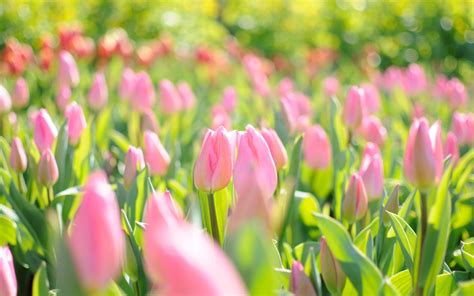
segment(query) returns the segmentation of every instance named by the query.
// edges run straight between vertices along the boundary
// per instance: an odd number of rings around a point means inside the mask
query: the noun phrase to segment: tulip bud
[[[358,128],[362,122],[365,112],[365,108],[364,104],[365,98],[365,93],[363,89],[353,86],[349,91],[346,100],[345,104],[343,108],[342,114],[344,122],[347,128],[352,131]]]
[[[387,132],[385,128],[378,117],[371,115],[363,119],[362,124],[360,128],[360,132],[366,141],[374,143],[379,146],[383,145],[385,141],[387,136]]]
[[[149,131],[145,131],[144,135],[145,151],[145,160],[149,167],[152,175],[156,175],[160,176],[164,175],[167,171],[170,163],[170,157],[165,149],[161,143],[157,135],[153,132]]]
[[[239,141],[238,152],[234,168],[234,187],[238,197],[244,197],[252,199],[257,199],[259,195],[266,199],[271,199],[277,185],[277,171],[270,151],[263,137],[250,125],[248,125],[245,133],[242,134]]]
[[[328,289],[332,294],[341,295],[345,285],[346,277],[345,273],[342,270],[339,263],[335,258],[328,246],[326,240],[323,235],[320,240],[320,252],[321,270],[321,274],[325,284]]]
[[[142,170],[145,165],[143,153],[141,149],[136,147],[130,146],[127,153],[125,157],[124,183],[126,189],[130,188],[136,176],[137,170]]]
[[[226,111],[230,113],[234,111],[236,103],[237,95],[235,88],[231,86],[229,86],[224,89],[222,100],[222,105]]]
[[[0,295],[5,296],[17,296],[17,283],[12,254],[8,246],[2,246],[0,249]]]
[[[429,128],[428,121],[424,118],[414,120],[410,129],[404,157],[404,168],[405,174],[409,182],[410,182],[422,190],[426,189],[438,183],[443,173],[443,153],[441,137],[441,129],[440,124],[438,121]]]
[[[342,206],[342,215],[350,224],[361,219],[365,216],[368,206],[368,200],[366,190],[362,178],[355,172],[351,177],[347,188],[345,194]]]
[[[29,98],[29,91],[28,86],[25,79],[24,78],[20,78],[16,80],[14,92],[12,98],[13,107],[18,108],[18,109],[24,107],[28,104]]]
[[[88,101],[90,107],[95,111],[99,111],[104,108],[107,103],[108,99],[108,91],[105,76],[103,72],[99,72],[95,74],[95,76],[91,88],[89,92]]]
[[[394,188],[389,198],[384,207],[383,220],[384,224],[387,225],[390,223],[390,218],[388,214],[387,215],[387,211],[396,214],[398,214],[399,208],[399,184],[397,184]]]
[[[0,85],[0,115],[6,113],[11,110],[12,103],[10,95],[3,85]]]
[[[68,242],[72,257],[74,263],[80,280],[83,286],[89,291],[101,291],[107,288],[108,284],[118,276],[122,267],[125,251],[124,236],[122,230],[122,226],[119,207],[114,192],[111,187],[104,172],[98,171],[90,175],[85,185],[82,200],[73,221]]]
[[[277,170],[278,170],[284,167],[288,161],[287,153],[284,146],[276,132],[272,129],[263,128],[261,132],[262,135],[269,148]]]
[[[474,114],[472,113],[465,114],[459,113],[454,113],[452,121],[452,130],[456,137],[460,145],[466,144],[470,144],[474,143]]]
[[[418,93],[422,91],[426,88],[427,84],[426,77],[423,69],[420,65],[416,64],[410,64],[408,68],[406,69],[402,78],[402,85],[404,89],[407,94],[412,95]]]
[[[56,127],[53,122],[46,109],[40,109],[35,117],[34,134],[34,141],[39,151],[42,152],[47,149],[51,149],[54,141],[55,141],[57,135],[57,131]]]
[[[284,96],[294,91],[294,84],[291,78],[285,77],[287,78],[282,79],[279,84],[278,87],[278,91],[280,95],[280,96]]]
[[[50,149],[46,149],[42,154],[39,161],[38,168],[38,176],[37,174],[39,184],[46,187],[50,187],[54,185],[57,181],[59,176],[56,160]]]
[[[130,68],[126,67],[123,71],[121,76],[121,80],[119,86],[119,93],[120,97],[124,100],[129,100],[132,95],[134,91],[135,85],[135,79],[136,75],[134,71]]]
[[[229,115],[223,106],[219,105],[217,105],[212,108],[211,112],[212,116],[212,129],[216,129],[222,126],[223,127],[227,129],[231,128],[231,119]]]
[[[201,190],[207,192],[214,192],[224,188],[228,185],[232,176],[232,158],[230,142],[227,137],[225,128],[221,127],[215,131],[209,130],[208,131],[205,136],[200,153],[194,167],[194,182],[196,187]]]
[[[327,136],[323,128],[318,125],[313,125],[307,129],[304,135],[303,142],[303,148],[304,158],[306,162],[311,168],[319,170],[327,168],[330,165],[332,156],[331,149],[331,145]]]
[[[22,173],[26,170],[27,166],[27,156],[21,141],[18,137],[14,137],[12,141],[10,157],[10,163],[13,170],[17,173]]]
[[[73,102],[66,107],[65,114],[65,118],[68,120],[67,127],[69,141],[71,145],[76,145],[78,142],[84,129],[88,126],[83,112],[82,107],[75,102]]]
[[[142,112],[142,116],[141,127],[143,131],[144,131],[148,130],[153,132],[158,133],[158,123],[156,119],[155,115],[152,110],[148,110],[143,113]]]
[[[329,97],[335,96],[337,93],[340,87],[339,81],[338,81],[337,77],[333,76],[328,76],[330,77],[325,78],[323,82],[323,84],[324,94]]]
[[[454,78],[446,83],[446,92],[451,107],[454,109],[458,108],[466,104],[468,96],[467,93],[466,89],[463,83],[456,78]]]
[[[308,276],[305,274],[303,265],[298,261],[294,260],[292,264],[291,272],[290,291],[296,296],[308,296],[312,295],[316,296],[316,293]]]
[[[182,106],[180,97],[178,92],[174,85],[171,81],[167,80],[163,80],[159,82],[160,98],[160,109],[163,114],[167,115],[175,113],[181,110]]]
[[[74,87],[78,85],[80,80],[79,72],[75,61],[73,57],[69,52],[65,51],[61,51],[59,57],[59,69],[58,73],[59,79],[60,84],[65,84]]]
[[[370,84],[364,84],[361,86],[364,92],[364,105],[368,114],[376,113],[379,110],[380,106],[380,97],[379,93],[377,89],[374,85]]]
[[[71,90],[68,84],[62,84],[59,86],[58,93],[56,99],[56,103],[59,108],[59,109],[64,110],[66,106],[67,106],[71,96]]]
[[[182,108],[186,110],[191,109],[195,104],[196,99],[194,94],[190,86],[185,82],[181,82],[177,84],[177,90],[179,94],[181,101]]]
[[[453,132],[448,132],[447,136],[444,149],[445,155],[445,157],[450,156],[451,156],[451,163],[456,164],[458,160],[460,155],[458,146],[457,139]]]
[[[383,170],[383,161],[380,152],[379,148],[374,144],[369,142],[364,150],[363,157],[360,168],[359,173],[364,183],[365,187],[369,200],[374,200],[378,199],[382,196],[383,192],[383,183],[384,179]]]
[[[155,91],[150,76],[145,72],[140,72],[135,75],[134,80],[134,86],[130,95],[130,101],[132,108],[141,112],[145,112],[152,109],[155,102]]]

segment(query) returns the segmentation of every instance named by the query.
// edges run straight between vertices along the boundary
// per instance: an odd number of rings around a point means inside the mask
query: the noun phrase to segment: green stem
[[[221,240],[219,230],[217,219],[217,215],[215,207],[214,197],[214,193],[208,193],[207,197],[208,199],[211,227],[210,231],[212,235],[212,236],[217,243],[220,244]]]
[[[47,188],[47,190],[48,204],[49,204],[53,201],[54,197],[54,194],[53,187],[51,186]]]
[[[418,277],[417,275],[418,282],[421,277],[422,263],[423,254],[425,241],[426,240],[427,220],[427,193],[425,192],[421,192],[420,190],[420,208],[421,206],[420,217],[419,222],[421,226],[420,239],[421,243],[420,248],[419,257],[417,258],[418,262],[418,275]],[[417,283],[415,293],[415,295],[419,295],[422,296],[424,292],[424,286]]]

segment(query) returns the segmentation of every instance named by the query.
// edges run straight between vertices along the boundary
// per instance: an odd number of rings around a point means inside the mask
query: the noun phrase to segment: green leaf
[[[298,191],[295,193],[295,197],[301,199],[299,203],[298,209],[302,222],[307,226],[315,226],[317,225],[316,220],[312,213],[315,212],[321,212],[320,209],[319,205],[315,198],[309,193],[305,192]]]
[[[6,244],[16,245],[17,240],[16,237],[17,226],[15,222],[10,219],[9,217],[2,215],[0,215],[0,246],[2,246]]]
[[[352,243],[349,235],[342,225],[336,219],[319,214],[314,214],[318,221],[318,225],[326,239],[328,245],[335,258],[339,261],[343,270],[359,294],[368,295],[376,295],[383,282],[383,278],[382,274],[371,260],[367,257]]]
[[[412,290],[412,279],[410,273],[411,272],[407,269],[404,270],[395,274],[391,277],[390,276],[390,280],[396,290],[402,295],[410,295]]]
[[[474,239],[470,239],[472,240],[468,242],[462,242],[461,251],[462,259],[466,270],[472,273],[474,273]]]
[[[446,295],[451,295],[451,294],[457,287],[457,285],[452,274],[453,273],[443,273],[445,274],[438,275],[436,279],[435,294],[435,295],[439,296]]]
[[[43,261],[40,267],[36,273],[35,273],[32,286],[32,295],[35,296],[48,296],[49,292],[49,283],[47,278],[47,274],[46,265]]]
[[[389,212],[388,213],[390,217],[390,222],[395,233],[399,244],[403,253],[406,265],[411,272],[413,268],[413,258],[414,252],[416,245],[416,235],[412,228],[408,224],[406,221],[396,214]]]
[[[72,164],[67,164],[68,141],[67,124],[66,120],[61,126],[59,130],[57,139],[56,143],[55,154],[55,158],[57,163],[59,176],[58,180],[54,186],[54,191],[56,192],[61,191],[65,189],[69,180],[67,179],[71,172],[71,168]]]
[[[203,224],[206,229],[211,236],[213,236],[212,232],[213,232],[211,220],[210,202],[213,202],[213,205],[216,212],[217,223],[219,234],[220,244],[222,244],[224,237],[226,224],[227,220],[228,202],[229,199],[227,187],[223,189],[218,191],[213,194],[211,200],[207,193],[198,190],[199,199],[201,208],[201,215]]]

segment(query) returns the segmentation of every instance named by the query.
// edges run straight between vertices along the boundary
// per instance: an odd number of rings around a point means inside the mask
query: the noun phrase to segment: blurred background
[[[33,1],[3,0],[0,4],[0,49],[4,47],[7,39],[12,36],[23,42],[31,44],[35,50],[40,46],[40,38],[44,32],[56,33],[61,26],[80,25],[85,35],[97,40],[112,28],[122,27],[137,45],[154,39],[163,34],[169,35],[178,49],[199,45],[220,48],[230,36],[234,36],[243,47],[250,48],[270,59],[283,58],[293,60],[308,56],[314,48],[321,49],[314,54],[315,59],[327,57],[327,52],[336,57],[334,67],[349,60],[359,63],[363,61],[374,67],[384,69],[391,65],[405,66],[411,63],[431,63],[435,69],[448,75],[457,75],[468,81],[474,79],[474,0],[436,0],[424,1],[406,0],[386,1],[364,0],[203,0],[194,1],[178,0],[145,1],[111,0],[69,0],[55,1],[37,0]]]

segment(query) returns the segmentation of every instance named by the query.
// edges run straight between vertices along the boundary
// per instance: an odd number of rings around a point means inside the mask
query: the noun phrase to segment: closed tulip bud
[[[276,132],[272,129],[262,128],[261,133],[267,144],[269,148],[274,161],[275,165],[278,170],[284,167],[288,161],[288,158],[286,150],[284,146]]]
[[[5,296],[17,296],[17,283],[15,271],[14,266],[13,257],[10,250],[8,246],[2,246],[0,249],[0,295]]]
[[[91,291],[102,291],[118,276],[122,267],[125,251],[125,244],[120,214],[120,210],[114,192],[111,187],[104,172],[100,171],[93,173],[89,176],[85,185],[81,203],[74,218],[72,225],[68,242],[72,257],[74,263],[81,283],[86,290]]]
[[[342,215],[350,224],[361,219],[365,216],[368,206],[368,199],[365,187],[362,178],[355,172],[351,177],[347,188],[345,194],[342,206]]]
[[[227,129],[230,129],[231,125],[231,119],[229,115],[223,106],[219,105],[217,105],[212,108],[211,112],[212,116],[212,129],[216,129],[222,126],[223,127]]]
[[[226,111],[230,113],[234,111],[236,103],[237,97],[237,93],[234,87],[230,86],[229,86],[224,89],[223,94],[222,101],[222,105]]]
[[[468,113],[467,115],[466,113],[465,130],[465,139],[467,144],[473,144],[474,142],[474,113]]]
[[[323,84],[324,94],[329,97],[335,96],[339,90],[340,86],[338,79],[334,76],[328,76],[323,82]]]
[[[65,114],[65,118],[68,120],[67,127],[69,141],[71,145],[75,145],[78,143],[83,131],[87,127],[87,123],[83,112],[82,107],[75,102],[73,102],[66,107]]]
[[[368,142],[364,150],[363,156],[359,173],[364,183],[365,187],[369,200],[374,200],[378,199],[382,196],[383,192],[383,183],[384,179],[383,168],[383,162],[379,148],[375,144]]]
[[[327,168],[330,164],[332,155],[331,150],[331,145],[327,136],[323,128],[318,125],[313,125],[307,129],[304,135],[303,142],[303,148],[304,158],[306,162],[311,168],[319,170]]]
[[[170,157],[169,155],[161,143],[156,133],[149,131],[145,131],[144,135],[145,151],[145,160],[149,167],[151,174],[160,176],[164,175],[167,171],[170,163]]]
[[[196,187],[201,190],[207,192],[214,192],[224,188],[228,185],[232,176],[232,159],[231,146],[226,134],[226,131],[222,126],[215,131],[209,130],[208,131],[205,136],[200,153],[194,167],[194,182]]]
[[[352,131],[358,128],[362,122],[365,114],[365,108],[364,104],[365,98],[365,93],[363,89],[353,86],[349,91],[342,112],[343,120],[347,128]]]
[[[157,120],[156,119],[155,115],[152,110],[148,110],[143,113],[142,114],[141,127],[143,131],[144,131],[148,130],[153,132],[158,133],[158,129],[159,129]]]
[[[29,91],[28,86],[25,79],[23,78],[18,78],[15,84],[14,92],[12,98],[13,107],[17,108],[21,108],[25,107],[28,103],[29,99]]]
[[[291,272],[290,291],[296,296],[309,296],[313,295],[316,296],[316,293],[308,276],[305,274],[303,265],[298,261],[294,260],[292,264]]]
[[[147,201],[144,218],[146,227],[143,236],[144,243],[143,248],[143,254],[145,269],[148,276],[153,284],[158,287],[158,293],[164,295],[247,295],[245,287],[237,271],[223,251],[200,230],[187,223],[180,216],[174,205],[169,193],[162,194],[154,193]]]
[[[135,79],[136,75],[134,71],[130,68],[126,67],[123,71],[121,76],[121,80],[119,86],[119,93],[120,97],[124,100],[128,100],[132,96],[135,86]]]
[[[143,153],[141,149],[136,147],[130,146],[127,153],[125,157],[124,182],[125,188],[130,188],[136,176],[137,170],[142,170],[145,165]]]
[[[91,88],[89,92],[88,99],[89,106],[95,111],[99,111],[104,108],[107,103],[108,99],[108,90],[104,73],[99,72],[95,74],[93,82]]]
[[[180,97],[178,92],[176,88],[172,82],[168,80],[163,80],[159,82],[160,98],[160,109],[163,114],[167,115],[175,113],[181,110],[182,106]]]
[[[234,168],[234,187],[238,197],[246,196],[247,198],[256,199],[261,196],[265,199],[271,199],[277,185],[277,171],[270,151],[263,137],[250,125],[248,125],[245,133],[240,136],[236,162]]]
[[[456,164],[460,156],[459,151],[457,139],[453,132],[448,132],[444,148],[445,157],[450,156],[451,156],[451,163]]]
[[[50,187],[54,185],[57,181],[59,176],[56,160],[50,149],[46,149],[42,154],[39,161],[38,168],[38,173],[37,175],[38,181],[41,186]]]
[[[55,141],[57,134],[57,129],[48,113],[45,109],[40,109],[35,117],[34,134],[34,141],[39,151],[42,152],[47,149],[51,149],[54,141]]]
[[[59,109],[64,110],[68,104],[72,94],[69,85],[65,84],[63,84],[59,86],[58,93],[56,99],[56,103],[59,108]]]
[[[280,96],[284,96],[294,91],[294,84],[291,78],[286,77],[280,81],[278,87],[278,91]]]
[[[321,270],[321,274],[325,284],[329,291],[333,294],[340,295],[344,288],[346,279],[346,275],[342,270],[339,263],[335,258],[328,246],[326,240],[323,235],[320,240],[320,254]]]
[[[181,101],[182,108],[186,110],[190,109],[195,105],[196,99],[194,94],[191,88],[188,83],[184,82],[181,82],[177,84],[177,88]]]
[[[61,51],[59,57],[59,69],[58,73],[59,79],[60,84],[66,84],[72,87],[78,86],[80,79],[79,72],[75,61],[73,57],[69,52],[65,51]]]
[[[458,108],[466,104],[468,96],[466,89],[463,83],[456,78],[454,78],[446,83],[446,92],[451,107],[454,109]]]
[[[441,130],[440,123],[436,122],[430,129],[428,122],[425,118],[421,118],[414,121],[410,129],[404,156],[404,171],[408,181],[422,190],[424,190],[438,183],[443,173],[443,153],[441,137]]]
[[[452,130],[456,137],[459,145],[470,144],[474,143],[474,114],[471,113],[465,114],[455,112],[452,121]]]
[[[17,173],[22,173],[26,170],[27,166],[27,156],[21,141],[18,137],[14,137],[12,141],[10,157],[10,163],[13,170]]]
[[[364,84],[361,86],[364,91],[364,104],[366,108],[367,113],[371,114],[375,113],[379,110],[380,106],[380,96],[378,90],[374,85],[370,84]]]
[[[0,85],[0,115],[6,113],[11,110],[12,103],[10,95],[3,85]]]
[[[406,93],[410,95],[416,94],[426,89],[427,83],[425,73],[423,69],[420,65],[416,64],[410,64],[403,74],[402,79],[402,85]]]
[[[383,145],[386,139],[387,135],[387,131],[380,121],[380,119],[375,116],[371,115],[363,119],[362,124],[360,128],[360,132],[366,141],[375,143],[379,146]]]
[[[401,187],[397,184],[394,188],[389,198],[384,207],[383,221],[386,226],[390,223],[390,218],[387,212],[392,212],[390,213],[398,214],[399,208],[399,187]]]
[[[145,112],[152,109],[155,102],[155,90],[153,84],[149,75],[145,72],[140,72],[135,75],[134,80],[134,85],[132,93],[130,95],[130,101],[132,108],[141,112]]]

